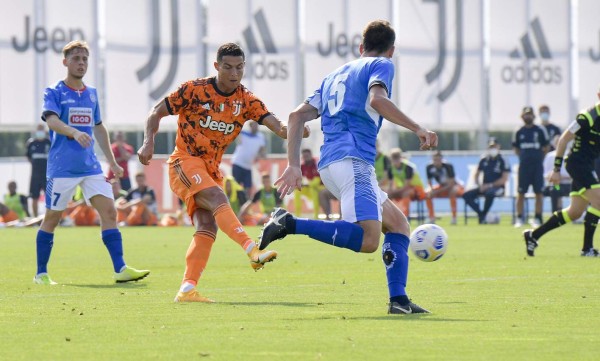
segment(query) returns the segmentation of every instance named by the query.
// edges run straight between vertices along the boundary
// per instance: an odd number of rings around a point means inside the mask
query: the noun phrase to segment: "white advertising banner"
[[[419,1],[401,2],[399,13],[397,48],[399,60],[397,83],[400,93],[400,103],[401,109],[419,123],[433,129],[453,130],[478,128],[481,124],[481,106],[482,102],[481,81],[482,74],[481,53],[481,2],[473,0]]]
[[[44,88],[65,77],[66,69],[62,64],[62,47],[71,40],[87,40],[92,47],[95,36],[95,28],[96,1],[57,0],[53,2],[29,0],[21,0],[5,5],[0,16],[0,128],[9,130],[16,129],[25,130],[33,128],[34,124],[41,121],[40,117]],[[95,63],[92,57],[89,67],[87,78],[91,81],[95,78]]]
[[[578,23],[579,46],[578,53],[578,74],[579,72],[578,81],[579,86],[575,89],[578,93],[580,99],[575,110],[586,109],[598,102],[598,98],[597,94],[600,90],[600,58],[600,25],[598,21],[600,14],[600,2],[596,0],[579,0]]]
[[[106,48],[105,53],[105,76],[104,117],[111,129],[121,128],[142,129],[147,115],[152,106],[176,89],[182,83],[188,80],[205,76],[203,69],[202,36],[202,11],[198,1],[188,0],[151,1],[141,0],[107,1],[105,12],[106,16],[105,31]],[[162,121],[160,129],[174,129],[176,122]]]
[[[297,15],[297,5],[295,0],[281,1],[257,0],[249,2],[243,2],[232,0],[214,0],[209,2],[206,62],[209,69],[208,75],[216,75],[213,64],[216,60],[216,52],[220,45],[230,42],[239,43],[245,51],[246,59],[246,70],[242,83],[265,103],[268,109],[277,115],[281,120],[286,121],[288,113],[295,107],[297,96],[296,84],[299,80],[297,72],[299,67],[297,59],[300,50],[296,42],[298,36]]]
[[[570,94],[569,51],[569,0],[546,1],[542,0],[492,0],[490,6],[490,38],[491,42],[490,91],[490,104],[491,118],[490,129],[503,130],[515,129],[523,124],[520,116],[523,106],[531,106],[536,109],[543,104],[549,105],[551,112],[551,121],[563,129],[572,117],[569,113]]]

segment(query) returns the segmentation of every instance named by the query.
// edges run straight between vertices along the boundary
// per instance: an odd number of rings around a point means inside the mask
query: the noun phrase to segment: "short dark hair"
[[[384,20],[377,20],[369,22],[362,33],[363,41],[362,39],[363,50],[366,52],[374,51],[378,53],[382,53],[390,49],[394,45],[395,39],[395,32],[388,21]]]
[[[245,56],[244,52],[241,47],[237,44],[233,43],[227,43],[220,46],[217,52],[217,62],[221,62],[224,56],[241,56],[245,62]]]

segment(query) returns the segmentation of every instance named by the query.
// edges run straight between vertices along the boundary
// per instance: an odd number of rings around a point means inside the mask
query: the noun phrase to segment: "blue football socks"
[[[408,263],[409,261],[407,252],[409,244],[409,238],[405,235],[398,233],[386,233],[382,249],[382,256],[386,269],[386,273],[390,298],[390,300],[406,304],[408,300],[405,289],[406,288],[408,272]]]
[[[356,224],[345,221],[326,221],[295,218],[295,234],[302,234],[307,235],[311,238],[337,247],[344,248],[359,252],[362,246],[364,230]]]
[[[122,235],[118,229],[108,229],[102,231],[102,239],[109,253],[112,260],[114,269],[116,273],[120,272],[125,265],[125,262],[123,258]]]
[[[37,234],[36,239],[37,266],[37,274],[43,273],[47,273],[47,265],[52,251],[54,234],[46,232],[40,229]]]

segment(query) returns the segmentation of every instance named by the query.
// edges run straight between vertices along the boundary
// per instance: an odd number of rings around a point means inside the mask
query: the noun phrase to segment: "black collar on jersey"
[[[223,96],[228,97],[234,94],[241,85],[241,84],[237,87],[230,93],[225,93],[218,89],[216,82],[216,75],[215,77],[211,77],[209,82],[213,87],[218,94]]]

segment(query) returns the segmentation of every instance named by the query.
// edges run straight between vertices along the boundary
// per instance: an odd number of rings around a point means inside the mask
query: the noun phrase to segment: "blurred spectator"
[[[242,205],[246,203],[247,199],[246,195],[242,186],[238,184],[232,176],[224,176],[224,189],[227,196],[229,200],[231,206],[235,214],[239,214]]]
[[[0,202],[0,225],[4,226],[8,223],[17,222],[19,221],[19,218],[16,212],[15,212],[9,208],[4,204]]]
[[[487,153],[482,156],[475,174],[474,179],[477,188],[468,191],[464,193],[463,198],[467,204],[477,213],[480,224],[486,224],[486,217],[493,203],[495,197],[499,197],[505,195],[505,186],[510,173],[510,167],[508,163],[499,152],[500,150],[500,144],[493,138],[489,140]],[[480,195],[485,198],[483,209],[480,208],[479,199]],[[481,174],[484,178],[480,179]]]
[[[525,195],[531,185],[535,194],[535,217],[531,222],[532,227],[536,227],[543,223],[542,218],[543,194],[544,180],[543,165],[544,155],[548,150],[549,140],[545,128],[534,124],[535,114],[532,107],[527,106],[522,109],[521,118],[525,124],[515,133],[512,145],[519,158],[518,191],[516,208],[517,216],[514,226],[521,227],[525,221],[523,215]]]
[[[146,184],[146,177],[144,173],[140,171],[135,177],[137,188],[130,190],[125,197],[118,201],[116,207],[119,214],[118,219],[123,225],[134,226],[157,225],[158,222],[156,197],[153,189]]]
[[[453,165],[443,160],[442,152],[437,151],[432,157],[432,161],[426,168],[428,184],[428,189],[426,193],[426,201],[428,209],[430,223],[435,223],[435,214],[433,200],[435,198],[449,198],[450,202],[452,215],[451,224],[456,224],[457,203],[455,198],[462,196],[464,192],[464,187],[457,181]],[[434,179],[437,184],[433,184]]]
[[[252,199],[248,201],[242,206],[238,217],[243,225],[251,225],[264,224],[269,218],[271,213],[275,207],[281,207],[282,201],[276,188],[272,187],[272,181],[269,173],[263,173],[261,177],[262,182],[262,186],[254,195]],[[257,213],[253,212],[252,207],[258,206],[259,212]]]
[[[320,208],[320,200],[319,193],[326,188],[323,185],[318,171],[316,158],[314,158],[310,149],[303,149],[301,153],[302,160],[301,171],[303,180],[302,185],[302,190],[294,190],[294,213],[298,216],[302,214],[302,196],[306,197],[312,202],[313,208],[313,218],[318,219]]]
[[[259,124],[254,121],[249,121],[250,131],[242,130],[237,139],[236,147],[232,156],[232,174],[234,178],[245,190],[247,196],[249,198],[252,186],[252,172],[253,164],[260,158],[266,158],[266,142],[265,137],[262,133],[258,131]]]
[[[393,182],[394,182],[392,189],[389,193],[390,199],[400,201],[401,210],[408,218],[410,214],[410,202],[413,200],[424,200],[426,196],[422,181],[415,165],[403,157],[402,150],[399,148],[393,148],[390,153],[390,157],[392,165]]]
[[[124,133],[120,131],[116,132],[114,137],[114,141],[111,145],[112,152],[113,152],[118,165],[123,169],[123,175],[119,179],[122,189],[128,191],[131,189],[131,183],[129,175],[128,164],[129,159],[135,154],[133,147],[127,143],[126,144]],[[115,178],[114,172],[110,168],[107,179],[111,179]]]
[[[83,193],[82,188],[78,186],[72,200],[68,205],[65,214],[62,225],[69,225],[69,221],[66,217],[68,215],[74,226],[94,226],[100,224],[100,219],[96,210],[90,205],[86,203]]]
[[[25,195],[17,193],[17,185],[15,181],[10,181],[8,184],[8,193],[4,195],[4,199],[3,202],[5,206],[16,214],[19,220],[23,220],[29,216],[28,207],[27,197]]]
[[[26,146],[27,150],[26,155],[31,164],[30,189],[29,197],[32,199],[32,211],[33,217],[38,217],[38,204],[41,192],[46,190],[46,172],[48,156],[51,144],[44,124],[38,124],[32,138],[28,139]]]
[[[390,158],[381,151],[379,141],[376,141],[376,155],[374,167],[375,167],[375,174],[380,187],[385,191],[389,191],[393,184],[393,178],[392,167]]]
[[[548,140],[551,142],[549,146],[550,150],[555,150],[554,142],[551,141],[557,137],[559,137],[562,133],[560,128],[554,124],[550,122],[550,109],[548,105],[543,105],[539,107],[539,114],[542,124],[546,131],[548,136]]]

